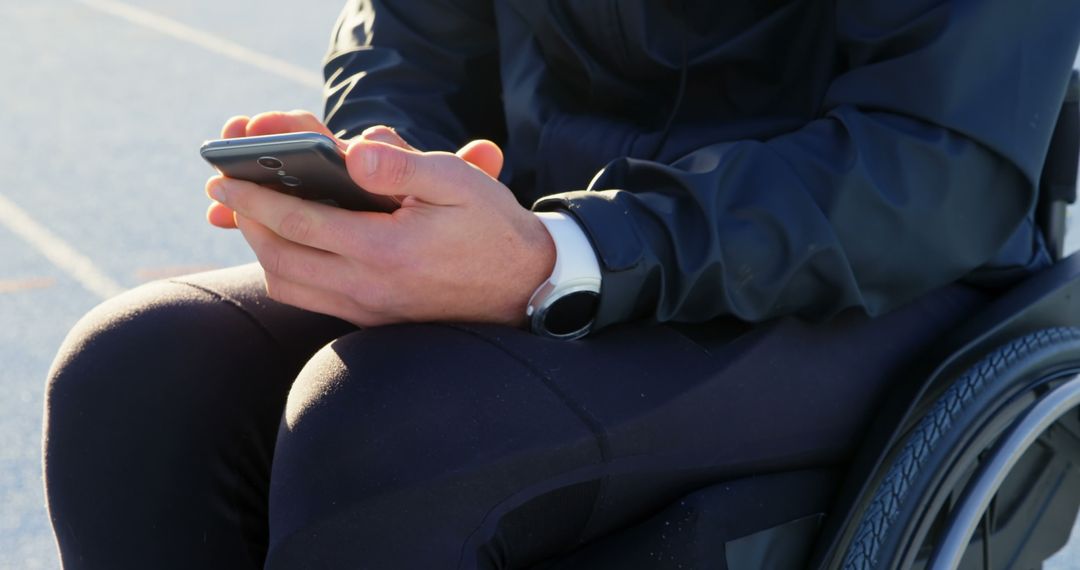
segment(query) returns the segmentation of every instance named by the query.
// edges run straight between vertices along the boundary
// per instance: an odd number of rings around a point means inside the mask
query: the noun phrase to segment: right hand
[[[508,188],[496,180],[503,162],[502,150],[492,141],[475,140],[454,153],[416,151],[389,127],[375,125],[348,143],[333,139],[346,149],[350,175],[358,184],[388,195],[403,194],[402,207],[390,214],[350,212],[286,196],[248,182],[211,177],[206,192],[235,207],[235,211],[216,201],[207,216],[215,226],[240,229],[266,270],[269,297],[288,304],[337,316],[364,326],[416,320],[468,320],[523,325],[526,303],[538,284],[550,273],[556,254],[545,226],[516,200]],[[264,113],[253,118],[237,117],[229,120],[222,132],[224,138],[311,130],[332,138],[330,131],[310,113],[298,111],[289,113]],[[299,218],[338,222],[311,224],[306,239],[281,225],[280,219],[297,219],[296,212],[309,214]],[[370,243],[391,243],[400,255],[386,254],[384,247],[369,247]],[[413,167],[394,168],[393,160],[411,162]],[[374,170],[373,152],[383,166]],[[398,174],[415,171],[414,175],[402,180]]]

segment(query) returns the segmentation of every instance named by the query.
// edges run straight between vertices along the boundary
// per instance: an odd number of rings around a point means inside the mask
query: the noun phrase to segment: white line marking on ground
[[[190,43],[240,62],[244,63],[306,86],[321,89],[323,85],[322,76],[310,70],[258,52],[212,34],[188,26],[150,11],[113,0],[76,0],[88,7],[126,20],[130,22]]]
[[[42,225],[35,221],[24,211],[0,193],[0,223],[34,247],[57,267],[68,274],[89,291],[104,299],[117,295],[126,290],[95,266],[89,258],[77,251]]]
[[[56,285],[57,280],[53,277],[31,277],[27,278],[0,279],[0,294],[5,294],[21,292],[29,290],[49,288]]]

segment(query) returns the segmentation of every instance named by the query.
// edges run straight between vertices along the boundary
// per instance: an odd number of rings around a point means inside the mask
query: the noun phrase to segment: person
[[[543,3],[526,0],[350,0],[336,25],[326,66],[326,120],[304,112],[273,112],[228,120],[224,137],[314,130],[337,137],[357,185],[402,201],[392,214],[345,211],[219,176],[208,181],[210,223],[240,230],[260,263],[142,285],[97,307],[74,328],[59,351],[47,385],[44,460],[48,509],[66,568],[549,568],[701,487],[727,481],[757,498],[708,541],[721,544],[798,515],[774,500],[784,489],[751,476],[828,469],[846,460],[895,371],[941,333],[988,301],[994,290],[1050,263],[1032,214],[1039,174],[1080,37],[1080,3],[1000,0],[878,1],[659,1]],[[681,552],[685,567],[724,567]],[[641,551],[631,567],[655,567],[655,553]]]

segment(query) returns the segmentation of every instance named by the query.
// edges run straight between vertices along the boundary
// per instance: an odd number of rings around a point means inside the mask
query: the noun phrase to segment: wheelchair
[[[1066,544],[1080,508],[1080,252],[1063,259],[1066,206],[1075,201],[1080,138],[1080,75],[1073,72],[1042,175],[1037,219],[1056,264],[1013,288],[938,344],[938,350],[914,369],[915,382],[901,382],[885,406],[847,480],[848,490],[833,509],[844,514],[827,523],[813,567],[824,569],[926,569],[1041,568],[1043,561]]]
[[[1063,259],[1066,207],[1075,201],[1080,150],[1080,73],[1073,71],[1044,168],[1035,216],[1055,264],[1000,295],[980,312],[932,344],[933,350],[898,376],[851,464],[837,469],[815,469],[753,476],[755,497],[732,504],[741,481],[725,481],[687,495],[645,521],[609,537],[559,563],[541,566],[546,570],[716,568],[724,562],[729,570],[920,570],[1035,569],[1067,543],[1080,509],[1080,252]],[[720,544],[709,540],[710,530],[723,525],[726,517],[751,517],[766,502],[783,505],[784,520],[756,521],[761,531]]]

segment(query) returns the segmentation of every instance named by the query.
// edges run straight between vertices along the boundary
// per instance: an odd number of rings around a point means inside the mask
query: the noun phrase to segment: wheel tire
[[[907,437],[861,518],[845,553],[841,567],[845,570],[858,570],[910,568],[941,507],[967,474],[973,470],[978,454],[989,447],[1021,411],[1034,400],[1034,393],[1065,374],[1080,372],[1080,329],[1063,327],[1042,330],[1026,335],[998,348],[967,370],[940,396]]]

